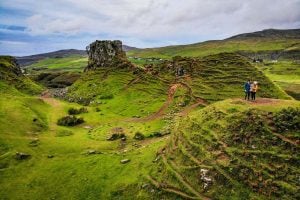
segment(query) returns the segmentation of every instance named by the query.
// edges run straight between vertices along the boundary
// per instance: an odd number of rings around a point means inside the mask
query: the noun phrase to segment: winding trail
[[[130,122],[145,122],[153,120],[163,116],[165,114],[165,110],[169,107],[172,102],[174,98],[175,93],[177,89],[180,85],[181,84],[175,83],[177,84],[172,84],[169,89],[167,99],[161,108],[156,112],[146,117],[142,118],[136,118],[128,120]]]

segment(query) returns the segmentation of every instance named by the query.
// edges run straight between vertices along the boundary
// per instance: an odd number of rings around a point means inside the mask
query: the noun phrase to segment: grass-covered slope
[[[51,58],[45,58],[38,61],[37,62],[27,66],[25,68],[27,72],[31,73],[48,72],[60,72],[64,71],[73,72],[82,72],[83,70],[87,65],[87,56],[81,55],[69,55],[65,57]]]
[[[132,110],[131,105],[137,106],[141,103],[150,113],[153,107],[154,109],[166,99],[173,85],[177,85],[176,90],[181,88],[182,92],[181,96],[185,96],[184,103],[186,105],[202,100],[207,103],[234,97],[240,97],[244,95],[243,84],[249,79],[258,81],[260,85],[260,89],[258,95],[262,97],[281,98],[289,98],[286,94],[275,85],[260,71],[248,61],[245,57],[235,54],[227,53],[223,53],[199,59],[185,58],[174,58],[173,61],[168,61],[157,65],[147,66],[143,69],[130,70],[126,69],[114,69],[100,68],[99,70],[85,74],[73,85],[69,89],[68,100],[89,104],[89,103],[98,104],[105,103],[112,107],[117,105],[125,110]],[[176,76],[175,73],[178,68],[184,68],[184,76]],[[150,105],[145,107],[144,98]],[[145,109],[141,107],[137,109]]]
[[[153,57],[160,58],[169,59],[175,56],[180,56],[199,57],[226,52],[242,52],[245,54],[254,54],[252,53],[261,54],[269,54],[281,52],[283,53],[291,48],[295,48],[300,41],[299,34],[299,29],[294,30],[266,30],[254,33],[243,34],[229,38],[230,39],[209,41],[187,45],[179,45],[163,47],[155,48],[151,48],[138,50],[134,50],[127,52],[127,56],[132,56],[144,58],[149,58]],[[299,48],[296,53],[299,59]],[[282,57],[286,57],[284,54]]]
[[[14,58],[10,56],[0,56],[0,83],[5,89],[6,85],[11,85],[13,86],[17,89],[28,94],[37,94],[41,92],[42,88],[38,85],[33,82],[28,78],[23,75],[21,70],[16,62],[15,58]]]
[[[174,194],[185,199],[299,199],[299,156],[300,106],[299,101],[283,100],[261,99],[255,103],[232,99],[213,104],[199,111],[194,112],[185,119],[178,119],[173,129],[169,143],[160,151],[156,168],[152,171],[149,180],[160,190]]]
[[[282,88],[290,95],[295,98],[295,99],[300,100],[300,63],[297,61],[278,61],[276,62],[269,62],[259,63],[258,62],[257,67],[261,69],[266,75],[268,77]]]

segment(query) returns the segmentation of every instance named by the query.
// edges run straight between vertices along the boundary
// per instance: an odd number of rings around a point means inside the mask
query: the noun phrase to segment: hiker
[[[250,80],[249,80],[245,83],[244,87],[245,93],[245,100],[250,100],[250,88],[251,90]]]
[[[251,96],[251,100],[255,100],[256,98],[256,93],[258,89],[258,85],[257,81],[253,81],[255,82],[251,83],[250,88]]]

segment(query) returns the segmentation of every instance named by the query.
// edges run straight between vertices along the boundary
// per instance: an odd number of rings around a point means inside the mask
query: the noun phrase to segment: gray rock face
[[[126,56],[125,51],[122,50],[122,42],[118,40],[111,41],[107,40],[103,40],[103,41],[96,40],[96,41],[87,46],[88,60],[88,65],[84,71],[93,70],[99,67],[107,67],[118,66],[119,64],[127,61],[128,63]]]

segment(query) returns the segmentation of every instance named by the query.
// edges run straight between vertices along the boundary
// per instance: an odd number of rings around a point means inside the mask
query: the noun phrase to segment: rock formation
[[[103,41],[96,40],[96,41],[87,46],[88,60],[88,65],[85,69],[85,71],[92,70],[93,70],[100,67],[123,67],[127,65],[131,65],[129,61],[127,60],[126,56],[125,51],[122,50],[122,42],[118,40],[111,41],[107,40],[103,40]]]

